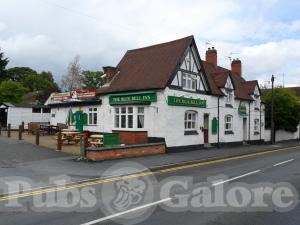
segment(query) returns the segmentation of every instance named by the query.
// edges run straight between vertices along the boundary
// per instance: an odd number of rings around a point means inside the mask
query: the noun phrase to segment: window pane
[[[92,120],[93,122],[92,117],[92,113],[89,113],[89,124],[92,124]]]
[[[126,107],[122,107],[121,109],[121,113],[124,114],[126,113]]]
[[[122,115],[121,118],[121,128],[126,128],[126,115]]]
[[[116,115],[115,118],[115,127],[118,128],[119,128],[119,115]]]
[[[128,113],[133,113],[133,108],[132,107],[128,107]]]
[[[96,125],[97,123],[97,113],[94,113],[94,119],[93,124]]]
[[[138,128],[144,128],[144,115],[139,115],[138,114],[137,121]]]
[[[144,112],[144,107],[138,107],[138,112],[139,114],[143,114]]]
[[[118,114],[119,114],[119,108],[115,108],[115,113]]]
[[[128,128],[133,128],[133,115],[128,115]]]

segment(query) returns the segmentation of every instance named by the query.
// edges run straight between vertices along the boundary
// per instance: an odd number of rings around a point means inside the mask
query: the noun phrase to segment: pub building
[[[201,59],[193,35],[178,40],[137,49],[127,51],[116,67],[104,67],[105,84],[89,99],[72,101],[71,99],[53,102],[50,98],[47,103],[51,108],[51,124],[64,123],[67,116],[68,110],[82,110],[88,115],[88,123],[83,129],[95,132],[119,132],[121,144],[138,144],[150,142],[164,142],[169,150],[177,151],[187,149],[196,149],[204,146],[217,145],[231,145],[247,143],[256,143],[264,141],[264,122],[265,118],[264,107],[260,99],[260,90],[257,81],[246,81],[242,75],[242,62],[238,59],[233,59],[230,70],[217,65],[217,50],[213,47],[207,49],[205,61]]]

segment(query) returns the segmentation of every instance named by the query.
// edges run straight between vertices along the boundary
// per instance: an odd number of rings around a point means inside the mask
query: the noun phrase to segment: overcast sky
[[[51,70],[59,83],[62,75],[66,72],[68,64],[76,55],[80,55],[82,68],[86,70],[99,70],[108,65],[115,66],[127,50],[171,40],[194,34],[202,59],[205,59],[206,42],[210,43],[217,48],[219,65],[229,68],[230,64],[228,56],[241,58],[243,65],[243,74],[246,79],[257,79],[262,83],[269,79],[272,73],[276,75],[277,84],[282,84],[284,79],[286,86],[300,85],[300,1],[252,0],[222,0],[108,0],[0,0],[0,47],[10,59],[9,67],[20,66],[28,66],[39,71],[46,70]]]

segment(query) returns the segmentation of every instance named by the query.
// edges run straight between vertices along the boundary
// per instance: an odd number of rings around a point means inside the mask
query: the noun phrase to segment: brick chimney
[[[217,51],[213,46],[212,48],[208,48],[208,50],[206,52],[206,61],[211,64],[213,64],[216,69],[217,67]]]
[[[117,67],[107,66],[105,67],[103,67],[104,74],[106,75],[104,79],[105,82],[103,83],[107,83],[106,84],[111,82],[116,74],[118,73],[119,69]]]
[[[237,75],[242,76],[242,66],[241,59],[240,61],[237,57],[237,59],[233,59],[233,61],[231,63],[231,71],[234,73],[239,74]]]

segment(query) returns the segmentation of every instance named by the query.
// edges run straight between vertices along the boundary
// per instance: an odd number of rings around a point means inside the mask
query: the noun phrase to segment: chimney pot
[[[207,52],[206,50],[206,61],[211,64],[216,68],[217,68],[217,51],[213,46],[211,50],[211,48],[208,48]]]
[[[240,76],[242,76],[242,64],[240,59],[238,58],[236,59],[234,59],[231,63],[231,71],[236,74]]]

